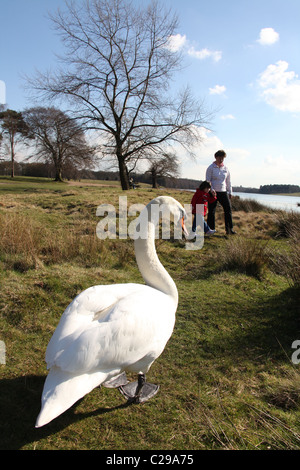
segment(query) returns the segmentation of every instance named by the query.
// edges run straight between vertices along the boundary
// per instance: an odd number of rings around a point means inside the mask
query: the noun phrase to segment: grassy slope
[[[183,242],[157,241],[157,249],[161,260],[176,282],[180,297],[174,333],[164,352],[151,368],[147,379],[161,385],[160,393],[145,405],[128,407],[117,390],[96,389],[64,414],[45,427],[37,430],[33,427],[40,407],[41,393],[46,373],[44,359],[45,349],[63,311],[76,294],[91,285],[142,280],[135,263],[132,240],[98,240],[95,235],[97,205],[108,202],[118,207],[118,197],[125,194],[115,185],[89,185],[84,181],[74,185],[66,183],[55,184],[46,180],[18,178],[13,182],[0,178],[0,223],[7,228],[2,231],[2,246],[0,240],[0,340],[5,341],[7,351],[6,364],[0,366],[0,449],[7,449],[298,449],[300,444],[299,413],[299,366],[291,364],[292,342],[299,337],[297,293],[282,276],[275,274],[267,263],[254,275],[236,270],[221,270],[219,260],[231,242],[224,238],[221,213],[218,220],[218,235],[206,240],[202,251],[187,251]],[[239,211],[233,214],[241,238],[257,245],[266,244],[273,250],[286,250],[286,241],[274,238],[273,215],[268,213],[246,213]],[[144,204],[159,194],[171,194],[183,203],[190,203],[190,193],[143,188],[126,193],[129,205],[139,202]]]

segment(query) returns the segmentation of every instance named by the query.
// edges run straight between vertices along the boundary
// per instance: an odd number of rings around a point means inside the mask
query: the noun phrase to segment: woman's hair
[[[211,186],[211,183],[208,181],[204,181],[200,184],[199,189],[201,190],[205,190],[203,189],[209,188],[210,190]]]
[[[223,150],[219,150],[215,153],[214,157],[215,155],[215,159],[217,157],[224,157],[225,159],[226,155],[226,152]]]

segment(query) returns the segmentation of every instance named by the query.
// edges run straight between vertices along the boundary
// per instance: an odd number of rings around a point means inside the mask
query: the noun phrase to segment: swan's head
[[[173,215],[175,224],[180,224],[183,231],[185,235],[188,235],[185,225],[185,220],[187,216],[186,212],[183,206],[175,199],[169,196],[159,196],[151,201],[146,207],[151,218],[152,209],[151,211],[153,205],[158,206],[157,209],[160,216],[163,216],[165,211],[166,212]]]

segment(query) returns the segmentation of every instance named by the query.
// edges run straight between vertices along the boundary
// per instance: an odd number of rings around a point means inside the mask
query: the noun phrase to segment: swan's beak
[[[184,219],[184,217],[182,217],[181,222],[182,229],[185,236],[188,236],[189,234],[185,226]]]

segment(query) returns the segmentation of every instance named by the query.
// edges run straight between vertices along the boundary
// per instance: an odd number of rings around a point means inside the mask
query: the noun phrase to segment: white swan
[[[46,379],[42,395],[42,407],[36,422],[36,427],[44,426],[69,408],[77,401],[97,386],[118,387],[126,398],[140,402],[147,400],[157,392],[158,386],[145,382],[145,376],[153,362],[163,351],[173,331],[178,300],[178,292],[174,282],[158,259],[155,248],[155,224],[151,217],[151,208],[155,204],[167,206],[176,221],[183,220],[185,212],[181,204],[171,197],[162,196],[152,200],[143,210],[136,223],[146,222],[142,227],[147,229],[148,237],[135,239],[135,253],[138,266],[146,284],[126,284],[104,285],[91,287],[79,294],[66,309],[47,347],[46,356],[47,367],[50,371]],[[138,382],[127,383],[125,371],[138,374]]]

